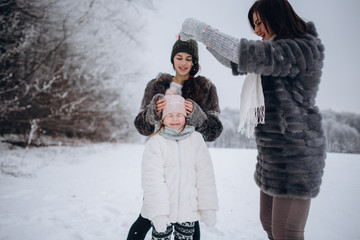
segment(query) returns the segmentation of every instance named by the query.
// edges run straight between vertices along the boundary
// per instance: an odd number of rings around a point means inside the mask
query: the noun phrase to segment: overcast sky
[[[360,113],[360,77],[357,71],[360,67],[359,55],[360,51],[360,29],[358,25],[360,21],[360,1],[356,0],[331,1],[325,0],[289,0],[293,7],[300,17],[308,21],[314,21],[320,38],[325,46],[325,59],[322,78],[317,98],[317,104],[321,110],[330,109],[337,111],[343,111]],[[254,0],[228,0],[220,1],[198,0],[156,0],[155,10],[147,11],[145,16],[147,22],[146,33],[144,39],[144,72],[145,77],[142,81],[142,86],[145,87],[146,82],[152,79],[160,72],[174,73],[170,60],[171,48],[177,37],[184,19],[191,17],[203,21],[223,32],[238,38],[259,39],[252,32],[247,20],[247,13]],[[208,52],[203,44],[199,44],[199,60],[201,67],[200,74],[210,79],[217,87],[221,108],[227,108],[239,109],[241,87],[245,76],[232,76],[231,69],[226,68],[216,61],[212,55]]]

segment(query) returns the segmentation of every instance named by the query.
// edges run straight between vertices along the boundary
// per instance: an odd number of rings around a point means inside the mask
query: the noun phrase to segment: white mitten
[[[204,33],[209,26],[209,25],[205,23],[192,18],[188,18],[183,22],[182,27],[180,34],[180,39],[183,41],[187,41],[190,39],[197,40],[195,41],[203,42],[202,39]]]
[[[168,225],[170,225],[170,222],[167,216],[157,216],[153,218],[152,223],[155,228],[156,231],[159,232],[165,232],[167,228]]]
[[[216,222],[216,211],[214,210],[201,210],[200,213],[200,220],[206,224],[206,226],[211,227],[215,226]]]

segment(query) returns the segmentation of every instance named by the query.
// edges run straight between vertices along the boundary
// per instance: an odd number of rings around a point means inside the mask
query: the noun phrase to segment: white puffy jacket
[[[180,222],[198,221],[200,219],[199,210],[218,210],[218,202],[213,167],[209,152],[201,134],[197,132],[193,132],[189,137],[178,141],[168,139],[158,134],[150,138],[145,146],[142,163],[142,185],[144,192],[144,199],[141,214],[144,217],[151,220],[157,216],[168,216],[171,223]]]

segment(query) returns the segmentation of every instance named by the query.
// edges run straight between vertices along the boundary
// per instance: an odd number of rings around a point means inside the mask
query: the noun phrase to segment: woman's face
[[[163,121],[164,125],[172,129],[176,130],[180,130],[184,126],[186,122],[185,117],[182,113],[169,113],[164,117]]]
[[[181,76],[185,76],[189,75],[190,72],[192,67],[192,57],[190,54],[183,52],[178,52],[174,57],[174,67],[177,74]]]
[[[269,40],[274,34],[270,26],[267,26],[268,31],[267,29],[266,31],[265,24],[260,18],[257,12],[254,12],[253,15],[253,23],[255,27],[254,32],[254,33],[262,38],[262,41],[267,40]]]

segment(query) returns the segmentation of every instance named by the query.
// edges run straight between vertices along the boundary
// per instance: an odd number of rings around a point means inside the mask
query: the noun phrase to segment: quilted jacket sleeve
[[[194,105],[194,109],[192,113],[187,116],[189,120],[188,124],[194,126],[198,132],[200,132],[203,136],[205,141],[209,142],[214,141],[219,137],[223,129],[223,126],[219,118],[220,109],[218,103],[218,97],[215,85],[211,83],[207,96],[202,100],[202,106],[201,106],[190,99]]]
[[[218,210],[218,202],[216,186],[215,179],[214,171],[212,162],[207,146],[199,134],[199,139],[198,139],[201,143],[198,149],[198,154],[196,168],[196,184],[198,196],[198,206],[199,210]]]
[[[151,135],[154,131],[154,129],[155,123],[159,121],[161,117],[161,115],[156,113],[156,109],[155,102],[160,99],[163,95],[154,93],[153,88],[153,87],[155,80],[151,80],[147,85],[145,89],[144,94],[141,105],[140,110],[134,121],[134,124],[139,133],[143,135],[147,136]]]
[[[141,173],[142,177],[141,181],[144,194],[144,198],[142,211],[142,215],[147,218],[151,220],[156,216],[160,216],[169,215],[170,204],[169,203],[169,195],[164,176],[164,161],[162,157],[162,153],[160,147],[159,139],[155,137],[151,137],[147,143],[146,143],[142,161],[142,168]]]

